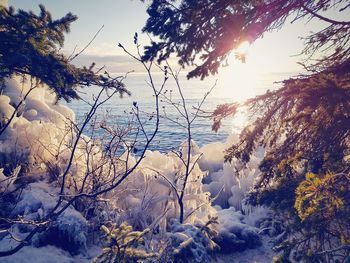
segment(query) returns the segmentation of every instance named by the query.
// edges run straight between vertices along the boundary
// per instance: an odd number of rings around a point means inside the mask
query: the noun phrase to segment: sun
[[[224,67],[221,69],[218,82],[219,86],[218,92],[223,96],[230,100],[238,102],[242,102],[247,99],[255,96],[259,82],[258,84],[258,77],[256,65],[252,65],[249,60],[244,62],[236,57],[249,56],[249,52],[250,44],[248,41],[245,41],[240,44],[238,48],[233,51],[228,60],[228,66]]]
[[[234,50],[234,53],[239,56],[247,56],[249,51],[250,46],[250,42],[248,41],[243,41],[238,47],[238,48]]]

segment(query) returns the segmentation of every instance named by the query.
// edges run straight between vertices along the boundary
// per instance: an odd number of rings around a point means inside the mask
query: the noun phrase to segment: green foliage
[[[133,227],[125,223],[123,223],[119,226],[113,223],[109,229],[105,226],[102,226],[101,229],[106,235],[106,239],[107,245],[103,249],[103,253],[94,260],[94,262],[141,262],[146,259],[153,258],[159,255],[155,253],[149,253],[143,248],[138,248],[144,243],[144,236],[151,230],[146,229],[141,232],[139,231],[133,231]]]
[[[296,190],[295,208],[305,228],[308,228],[310,233],[316,233],[317,243],[322,249],[309,246],[303,256],[310,261],[316,258],[323,260],[336,251],[337,255],[349,255],[350,233],[350,225],[349,221],[350,215],[350,174],[344,173],[332,174],[334,173],[328,173],[324,175],[317,175],[313,173],[307,173],[304,181],[302,181]],[[328,255],[320,250],[326,251],[328,245]],[[316,238],[310,234],[310,239]],[[331,251],[335,248],[339,248],[339,250]],[[332,244],[327,244],[327,242]]]
[[[267,186],[272,180],[284,177],[291,178],[299,175],[299,169],[306,169],[315,172],[330,170],[336,172],[343,170],[347,165],[346,157],[348,148],[350,120],[350,88],[348,84],[350,80],[350,73],[346,70],[350,64],[346,63],[330,71],[326,71],[306,77],[286,80],[282,88],[262,95],[250,100],[246,104],[250,110],[257,118],[251,126],[245,128],[240,135],[240,142],[227,149],[226,160],[230,161],[234,158],[238,158],[244,163],[249,162],[251,153],[259,146],[267,147],[267,153],[260,167],[264,175],[258,184],[259,187]]]
[[[265,146],[266,154],[259,167],[262,173],[251,196],[255,203],[271,205],[279,211],[286,212],[291,221],[288,236],[292,241],[285,242],[281,247],[287,259],[290,255],[299,261],[312,262],[333,262],[338,258],[343,258],[349,253],[347,249],[333,251],[334,248],[343,246],[344,240],[348,240],[350,226],[348,221],[350,208],[349,197],[349,179],[348,174],[350,170],[349,156],[350,104],[350,88],[348,84],[350,80],[349,62],[339,66],[307,76],[286,80],[280,89],[249,100],[246,105],[257,118],[251,126],[245,128],[240,135],[240,141],[228,149],[226,153],[226,160],[239,159],[245,164],[250,161],[250,156],[258,146]]]
[[[298,185],[298,180],[289,180],[285,178],[281,178],[276,185],[268,188],[263,191],[253,191],[248,194],[247,198],[247,202],[253,205],[263,204],[278,210],[285,212],[291,216],[294,216],[294,209],[292,210],[290,209],[294,206],[295,198],[295,190]]]
[[[311,173],[307,173],[305,181],[302,181],[296,190],[296,195],[295,208],[299,216],[303,220],[313,219],[327,221],[332,220],[340,214],[345,213],[343,216],[350,216],[345,214],[349,212],[350,205],[348,204],[350,196],[350,174],[328,174],[321,176]]]
[[[101,75],[97,74],[93,71],[94,63],[88,68],[78,68],[71,64],[71,60],[62,54],[60,50],[64,43],[64,34],[69,32],[71,23],[75,21],[77,17],[70,13],[57,20],[53,20],[50,13],[46,10],[44,6],[40,5],[41,10],[40,15],[36,15],[32,12],[28,12],[21,10],[16,11],[12,8],[7,9],[0,6],[0,80],[18,74],[26,74],[35,77],[49,86],[57,95],[58,99],[62,98],[66,100],[75,99],[79,97],[76,91],[76,87],[80,85],[86,86],[95,85],[103,87],[116,89],[122,94],[126,91],[123,85],[118,79],[112,78],[107,74]]]

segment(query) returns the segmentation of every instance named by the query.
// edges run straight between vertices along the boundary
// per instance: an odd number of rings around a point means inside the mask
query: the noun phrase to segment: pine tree
[[[49,86],[57,95],[58,100],[62,98],[68,101],[79,97],[76,91],[76,86],[88,86],[95,85],[107,88],[115,88],[121,93],[127,92],[122,83],[117,79],[112,78],[107,74],[97,74],[93,71],[94,63],[89,67],[78,68],[71,63],[70,59],[60,52],[60,48],[62,48],[64,43],[64,34],[69,32],[71,23],[78,18],[74,15],[70,13],[57,20],[53,20],[51,14],[47,11],[43,5],[39,5],[41,11],[39,15],[21,10],[16,11],[11,7],[8,9],[0,6],[0,80],[18,74],[25,74],[36,78]]]

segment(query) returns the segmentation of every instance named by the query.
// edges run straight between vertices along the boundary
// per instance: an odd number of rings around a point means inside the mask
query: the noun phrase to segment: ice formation
[[[121,223],[126,221],[136,230],[150,228],[154,234],[172,239],[178,246],[179,254],[182,248],[189,247],[195,257],[202,258],[201,263],[208,260],[207,239],[198,237],[198,224],[204,224],[208,218],[217,216],[219,221],[217,242],[227,252],[255,247],[262,244],[256,226],[258,221],[267,216],[265,208],[254,208],[244,205],[245,194],[252,188],[255,179],[259,176],[258,163],[262,156],[262,150],[257,151],[248,167],[237,176],[235,167],[238,163],[224,163],[224,149],[238,138],[233,135],[224,143],[214,143],[198,147],[192,140],[191,145],[191,165],[193,169],[189,177],[184,196],[185,212],[185,224],[181,225],[176,221],[179,216],[179,206],[177,198],[183,184],[184,164],[174,152],[162,153],[155,151],[147,151],[140,165],[119,187],[98,199],[78,202],[59,216],[46,233],[35,235],[31,245],[12,257],[5,259],[10,261],[29,255],[51,253],[53,262],[56,257],[62,262],[79,252],[85,259],[89,258],[88,247],[97,242],[91,237],[106,220]],[[14,207],[8,204],[2,212],[32,220],[42,219],[56,204],[60,191],[61,175],[65,171],[77,133],[74,112],[66,106],[56,102],[56,97],[43,84],[32,91],[18,110],[9,126],[0,137],[0,193],[13,190],[20,185],[25,185]],[[119,165],[116,171],[109,170],[111,158],[106,161],[101,143],[82,134],[77,147],[72,164],[67,174],[66,190],[67,194],[74,195],[83,189],[91,191],[99,184],[111,182],[114,172],[120,172],[126,167],[120,164],[127,158],[129,166],[135,164],[138,156],[122,156],[118,159]],[[16,79],[7,80],[0,96],[0,123],[4,125],[30,87],[30,80]],[[2,251],[16,244],[8,235],[1,238],[0,245]],[[182,157],[186,161],[188,145],[186,141],[178,147]],[[30,227],[18,227],[17,231],[21,237],[29,231]],[[193,242],[197,242],[195,249],[189,245]],[[95,176],[85,176],[90,173]]]

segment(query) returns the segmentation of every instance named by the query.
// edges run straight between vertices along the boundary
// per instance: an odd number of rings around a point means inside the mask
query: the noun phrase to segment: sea
[[[207,78],[203,80],[195,79],[187,80],[185,74],[179,75],[179,85],[185,99],[186,109],[191,120],[196,115],[195,119],[191,124],[191,137],[199,147],[214,142],[224,142],[230,134],[239,132],[249,120],[246,119],[247,113],[241,112],[235,117],[228,117],[223,121],[220,129],[216,133],[212,129],[213,120],[207,116],[219,105],[236,102],[241,103],[250,96],[263,94],[268,90],[272,90],[281,86],[280,81],[294,75],[288,71],[287,73],[268,73],[259,75],[254,87],[241,85],[237,87],[233,81],[220,81],[220,76]],[[96,122],[102,122],[117,130],[126,129],[131,126],[135,128],[129,134],[129,140],[134,140],[136,135],[140,144],[146,140],[142,128],[149,137],[153,133],[155,126],[155,118],[151,117],[155,112],[155,98],[149,77],[144,73],[129,73],[124,81],[125,87],[130,91],[131,95],[120,96],[116,94],[99,108],[96,114]],[[158,150],[162,152],[168,152],[178,147],[188,137],[187,123],[184,114],[183,103],[176,82],[170,76],[162,90],[159,107],[161,117],[158,131],[150,147],[151,150]],[[68,106],[75,112],[78,125],[81,125],[84,118],[91,108],[91,104],[99,91],[99,87],[85,87],[78,92],[83,99],[70,102]],[[164,80],[164,75],[160,72],[152,73],[152,80],[157,91],[161,88]],[[138,122],[133,112],[138,112],[142,126]],[[85,130],[85,134],[91,135],[91,125]],[[211,90],[204,101],[204,96]],[[200,104],[201,110],[197,111]]]

